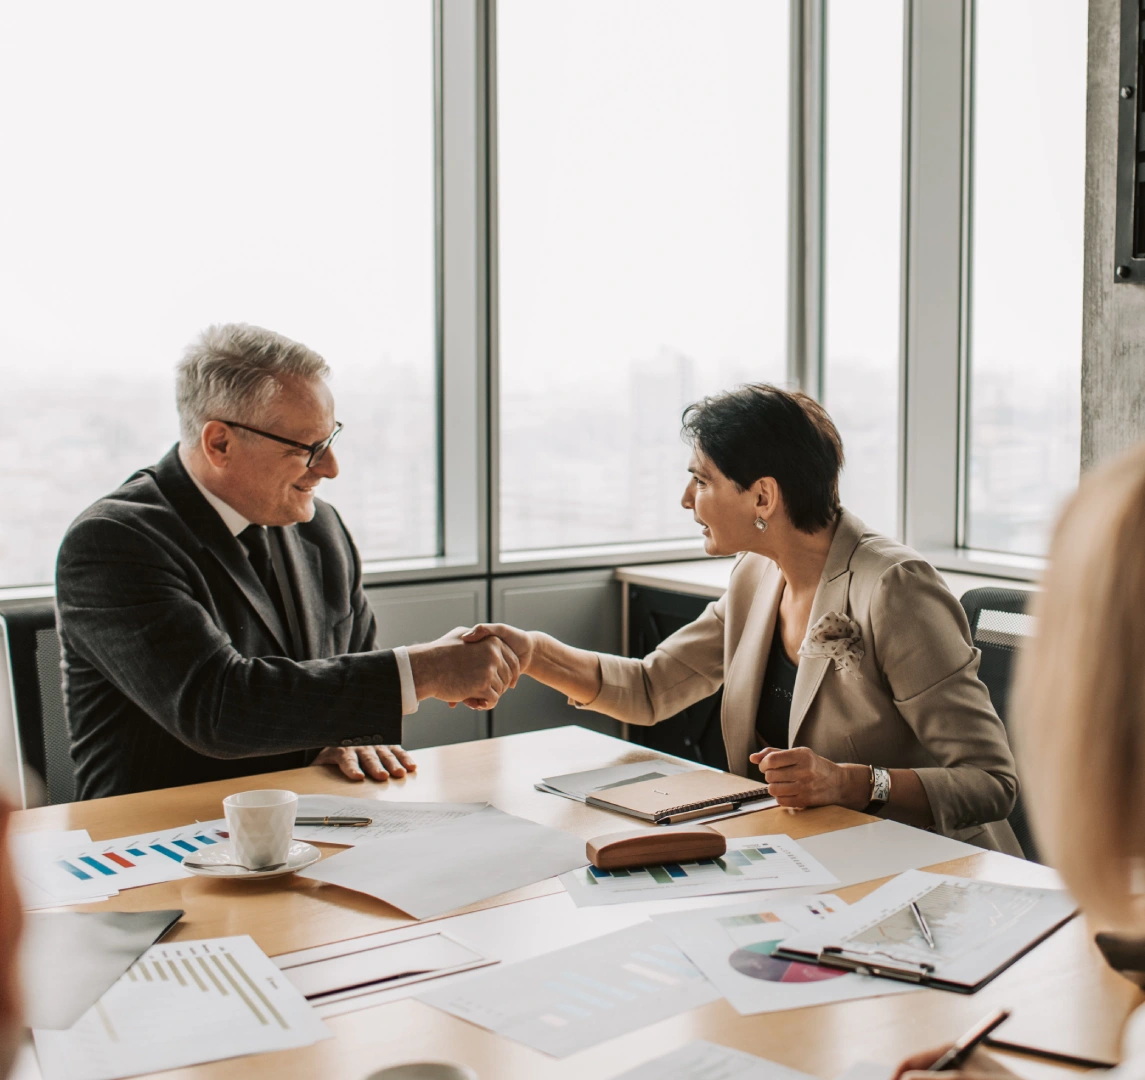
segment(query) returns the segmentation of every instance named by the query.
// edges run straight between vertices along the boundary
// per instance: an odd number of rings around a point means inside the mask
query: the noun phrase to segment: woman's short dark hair
[[[773,477],[780,488],[789,519],[797,529],[810,533],[832,524],[840,510],[838,479],[844,460],[842,441],[826,410],[811,397],[767,384],[751,384],[705,398],[687,407],[683,414],[684,436],[743,491],[763,477]]]

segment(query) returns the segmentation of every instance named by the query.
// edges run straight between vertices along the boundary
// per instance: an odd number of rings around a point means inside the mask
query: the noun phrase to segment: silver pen
[[[372,818],[366,817],[327,816],[323,817],[298,817],[295,822],[296,826],[332,826],[355,827],[364,827],[372,824]]]
[[[917,923],[923,937],[929,948],[934,949],[935,945],[932,933],[921,911],[916,902],[913,901],[908,905]]]

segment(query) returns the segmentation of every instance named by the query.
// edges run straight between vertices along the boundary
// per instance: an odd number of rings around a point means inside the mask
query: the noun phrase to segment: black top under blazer
[[[56,586],[65,700],[77,773],[77,798],[86,799],[306,766],[323,746],[401,742],[401,681],[392,651],[375,651],[376,623],[363,591],[359,555],[336,510],[318,498],[312,521],[279,531],[306,648],[304,660],[291,659],[290,637],[240,543],[193,483],[174,448],[155,466],[143,469],[85,511],[68,529],[59,551]]]

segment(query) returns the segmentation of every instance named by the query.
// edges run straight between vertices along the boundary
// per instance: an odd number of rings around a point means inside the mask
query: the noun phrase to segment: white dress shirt
[[[179,452],[181,460],[188,474],[199,491],[211,506],[216,510],[231,533],[237,538],[251,523],[232,507],[206,488],[196,476],[181,445]],[[392,651],[396,661],[399,673],[403,715],[410,715],[418,711],[419,704],[407,647],[397,646]]]

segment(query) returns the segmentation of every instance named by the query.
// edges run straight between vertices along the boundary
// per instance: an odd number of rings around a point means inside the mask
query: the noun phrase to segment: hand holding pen
[[[902,1062],[894,1074],[894,1080],[924,1080],[928,1076],[942,1071],[952,1078],[959,1077],[968,1080],[972,1077],[984,1080],[1017,1080],[1015,1074],[978,1048],[991,1032],[1010,1017],[1009,1010],[1000,1009],[986,1017],[952,1044],[913,1055]]]

